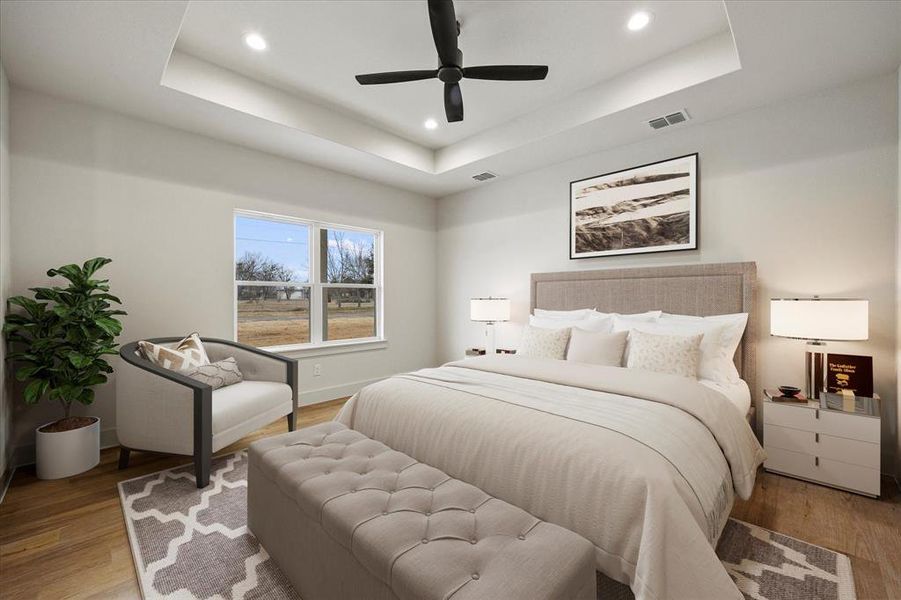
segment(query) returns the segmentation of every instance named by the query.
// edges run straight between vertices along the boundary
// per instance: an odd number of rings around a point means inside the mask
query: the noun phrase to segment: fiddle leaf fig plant
[[[24,400],[31,405],[45,397],[62,404],[65,418],[69,418],[73,403],[91,404],[94,399],[94,386],[104,383],[113,369],[104,357],[117,354],[115,339],[121,332],[122,326],[116,316],[128,314],[112,307],[122,302],[111,294],[108,279],[93,279],[96,272],[112,261],[108,258],[99,257],[88,260],[82,265],[71,264],[46,271],[49,277],[60,276],[69,281],[67,286],[29,288],[35,297],[16,296],[9,299],[9,304],[22,309],[6,316],[3,331],[12,351],[7,357],[18,365],[15,375],[18,380],[27,383],[24,389]]]

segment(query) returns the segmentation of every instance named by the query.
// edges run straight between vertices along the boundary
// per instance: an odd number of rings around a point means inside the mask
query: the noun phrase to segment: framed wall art
[[[696,153],[571,182],[570,187],[570,259],[694,249],[697,245],[698,154]]]

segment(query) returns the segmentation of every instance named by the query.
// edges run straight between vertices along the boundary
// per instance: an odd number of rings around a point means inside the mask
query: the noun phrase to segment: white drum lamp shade
[[[772,299],[770,311],[770,330],[772,336],[809,340],[848,341],[868,339],[868,301],[853,299],[788,298],[790,299]]]
[[[805,385],[807,397],[811,399],[819,399],[821,392],[826,386],[825,351],[824,341],[848,341],[868,339],[868,301],[856,299],[826,299],[816,297],[812,298],[792,298],[772,299],[770,307],[770,331],[772,336],[808,340],[807,350],[805,356]]]
[[[510,317],[510,300],[505,298],[492,298],[472,298],[470,306],[470,317],[472,321],[489,323],[509,321]]]

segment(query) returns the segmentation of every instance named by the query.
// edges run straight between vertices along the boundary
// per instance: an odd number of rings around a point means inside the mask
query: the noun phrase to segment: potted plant
[[[92,279],[94,274],[112,259],[98,257],[87,261],[81,266],[71,264],[47,271],[48,277],[61,276],[69,281],[67,287],[42,287],[30,288],[35,297],[16,296],[9,299],[9,304],[21,307],[21,311],[7,315],[3,329],[12,351],[7,358],[17,363],[16,378],[26,384],[23,395],[27,404],[35,404],[44,398],[61,403],[64,415],[62,419],[38,427],[36,431],[37,476],[42,479],[53,479],[71,476],[90,469],[99,463],[99,443],[100,421],[98,417],[71,416],[73,403],[89,405],[95,400],[93,387],[107,381],[107,375],[114,371],[103,356],[117,354],[115,339],[123,328],[115,316],[127,313],[112,308],[112,304],[122,304],[118,298],[110,294],[108,280]]]

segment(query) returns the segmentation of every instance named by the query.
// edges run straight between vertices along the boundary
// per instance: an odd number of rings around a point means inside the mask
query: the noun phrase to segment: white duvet
[[[664,598],[742,598],[714,552],[715,544],[731,509],[734,494],[748,498],[764,453],[744,417],[715,391],[687,378],[635,370],[499,355],[466,360],[391,378],[365,388],[345,405],[337,419],[348,426],[542,518],[583,535],[595,545],[598,570],[631,586],[638,600]]]

